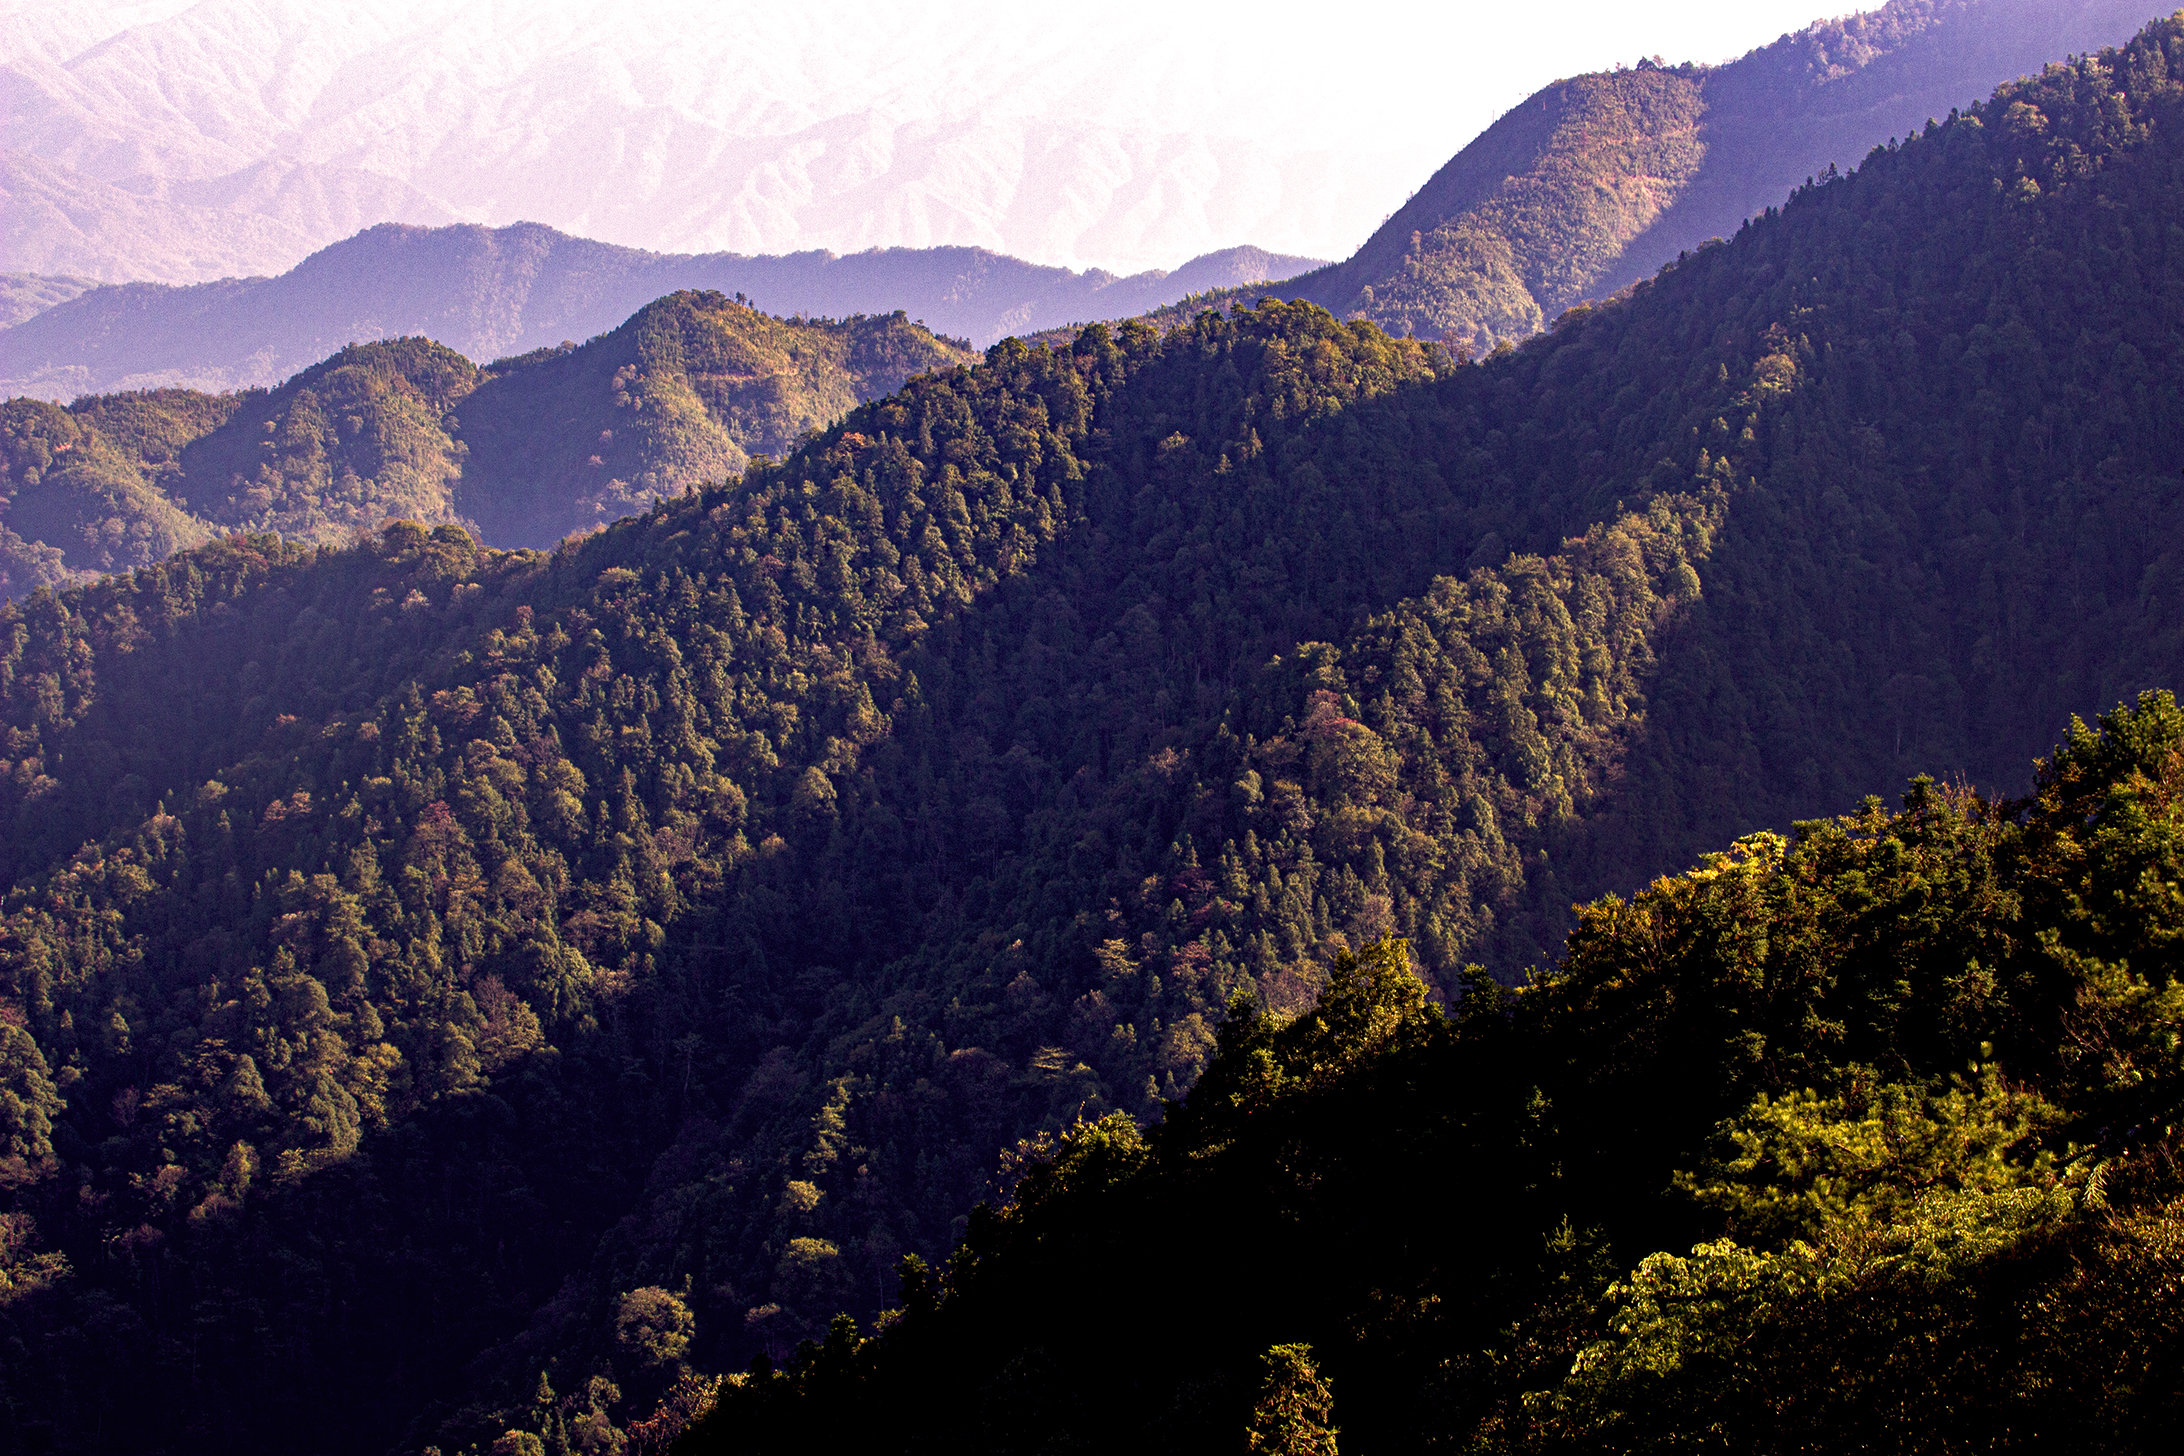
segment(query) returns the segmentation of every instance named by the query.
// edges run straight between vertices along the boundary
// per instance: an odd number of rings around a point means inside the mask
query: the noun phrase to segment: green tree
[[[1333,1423],[1333,1391],[1316,1366],[1310,1344],[1287,1344],[1270,1347],[1263,1357],[1262,1386],[1247,1427],[1246,1450],[1266,1456],[1336,1456],[1338,1429]]]
[[[617,1349],[639,1369],[649,1372],[666,1367],[679,1367],[687,1353],[697,1322],[681,1297],[657,1286],[647,1286],[626,1293],[617,1302],[614,1319],[614,1336]]]
[[[53,1159],[52,1135],[55,1121],[65,1106],[49,1073],[48,1065],[34,1038],[24,1028],[0,1021],[0,1190],[25,1185],[49,1169]]]

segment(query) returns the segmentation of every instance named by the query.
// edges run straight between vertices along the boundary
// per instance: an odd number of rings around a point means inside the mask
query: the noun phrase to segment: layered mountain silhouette
[[[51,398],[178,385],[212,391],[274,384],[350,343],[422,334],[481,362],[592,337],[617,326],[650,300],[686,288],[740,295],[773,314],[839,318],[904,312],[939,333],[984,343],[1078,319],[1136,314],[1190,294],[1283,276],[1310,262],[1245,247],[1208,255],[1177,268],[1125,277],[1036,265],[975,248],[889,249],[842,257],[821,251],[778,257],[659,254],[576,238],[539,225],[419,227],[385,224],[323,249],[283,275],[189,285],[133,284],[96,287],[0,333],[0,391]]]
[[[0,597],[141,565],[229,530],[271,531],[298,542],[340,543],[395,516],[433,524],[464,521],[496,544],[534,547],[643,509],[656,499],[734,477],[754,454],[785,454],[801,436],[917,374],[977,357],[897,315],[820,323],[779,321],[715,293],[678,292],[658,299],[586,345],[541,350],[481,368],[450,347],[417,336],[346,347],[271,389],[214,394],[176,388],[83,397],[66,406],[25,398],[0,405]]]
[[[1244,58],[1295,49],[1272,28],[1240,26],[1224,13],[1136,5],[1075,12],[974,4],[913,11],[866,5],[807,12],[779,27],[744,6],[504,8],[471,0],[379,0],[362,12],[233,0],[147,6],[90,1],[14,8],[0,31],[0,265],[14,271],[177,283],[274,274],[371,224],[543,221],[566,231],[669,252],[768,255],[824,246],[848,255],[876,246],[956,246],[1133,274],[1250,239],[1319,259],[1351,246],[1354,219],[1379,217],[1428,167],[1433,154],[1365,108],[1301,108]]]
[[[345,546],[242,531],[0,612],[0,1412],[50,1451],[536,1453],[657,1449],[711,1406],[710,1449],[1209,1450],[1344,1424],[1343,1450],[1739,1449],[2047,1449],[2021,1433],[2096,1430],[2127,1451],[2174,1431],[2184,1214],[2177,1174],[2180,721],[2157,695],[2096,733],[2073,723],[2184,677],[2184,250],[2184,18],[2053,67],[1817,181],[1612,300],[1479,361],[1296,301],[995,345],[975,366],[922,371],[768,461],[545,551],[488,549],[458,522],[399,522]],[[881,341],[952,358],[903,319],[820,339],[719,298],[687,298],[614,348],[516,361],[541,383],[490,419],[466,359],[424,342],[341,356],[290,390],[206,405],[223,467],[182,489],[192,509],[275,511],[289,442],[339,497],[371,433],[350,401],[378,389],[429,467],[458,426],[543,442],[515,474],[568,495],[618,459],[571,402],[721,428],[806,376],[736,362],[836,347],[845,380]],[[81,423],[153,457],[186,431],[107,406]],[[859,1335],[898,1304],[926,1354]],[[1490,1041],[1448,1054],[1429,995]]]
[[[981,347],[1001,337],[1150,312],[1170,323],[1198,307],[1268,295],[1309,299],[1339,314],[1481,351],[1537,331],[1571,304],[1620,289],[1777,202],[1792,188],[2057,57],[2116,42],[2152,16],[2152,0],[1897,0],[1876,12],[1816,24],[1721,67],[1641,65],[1557,82],[1516,107],[1444,166],[1347,261],[1324,267],[1246,247],[1207,254],[1176,269],[1124,276],[1035,265],[978,248],[884,249],[840,257],[823,251],[781,256],[652,253],[568,236],[540,226],[372,227],[277,276],[182,286],[135,284],[100,288],[0,333],[0,392],[51,397],[176,385],[212,390],[272,384],[349,343],[419,333],[480,361],[590,337],[617,324],[650,299],[686,287],[743,295],[771,313],[838,317],[896,311]]]
[[[1810,178],[1857,164],[1869,152],[2054,59],[2118,42],[2160,11],[2151,0],[1895,0],[1879,10],[1815,24],[1721,67],[1641,65],[1559,81],[1510,111],[1442,168],[1347,261],[1266,289],[1237,292],[1303,298],[1400,333],[1450,340],[1476,352],[1535,333],[1571,305],[1615,292],[1709,240],[1724,237]]]

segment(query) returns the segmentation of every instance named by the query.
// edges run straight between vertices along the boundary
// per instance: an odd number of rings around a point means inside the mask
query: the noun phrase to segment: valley
[[[1648,65],[1559,82],[1475,141],[1353,258],[1295,279],[972,346],[893,310],[783,318],[717,287],[650,294],[596,335],[485,361],[426,333],[331,346],[271,387],[126,389],[0,410],[0,1422],[24,1450],[539,1456],[867,1451],[2150,1450],[2184,1429],[2179,1019],[2184,1019],[2184,250],[2184,16],[2018,66],[2019,51],[2121,12],[1901,0],[1715,68]],[[388,243],[580,258],[579,240],[414,231]],[[1999,66],[1999,89],[1893,121]]]

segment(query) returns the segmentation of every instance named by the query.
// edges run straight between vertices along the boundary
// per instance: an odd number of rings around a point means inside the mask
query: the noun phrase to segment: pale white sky
[[[1724,61],[1827,14],[1826,0],[1240,3],[1134,0],[1082,5],[996,0],[0,0],[0,62],[25,76],[7,145],[68,169],[79,185],[141,191],[144,176],[196,183],[250,175],[254,191],[221,190],[305,233],[347,227],[360,219],[323,200],[370,196],[377,177],[409,189],[411,219],[536,220],[614,241],[662,248],[758,251],[968,242],[1070,266],[1171,267],[1199,250],[1242,243],[1339,258],[1491,120],[1548,81],[1657,53],[1669,61]],[[266,167],[318,169],[311,184],[267,181]]]

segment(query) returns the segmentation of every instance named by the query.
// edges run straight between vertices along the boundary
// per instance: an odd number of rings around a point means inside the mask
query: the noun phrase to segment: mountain
[[[1084,322],[1149,314],[1172,324],[1208,302],[1249,301],[1263,292],[1307,299],[1400,333],[1451,339],[1476,352],[1536,332],[1569,305],[1618,290],[1778,201],[1797,185],[2058,56],[2117,41],[2148,17],[2146,0],[1895,0],[1878,11],[1814,25],[1721,67],[1655,65],[1561,80],[1511,110],[1438,171],[1345,262],[1331,265],[1237,247],[1128,277],[1042,266],[970,246],[762,256],[654,253],[570,236],[532,223],[501,228],[377,225],[315,253],[279,277],[105,287],[0,333],[0,391],[45,397],[175,386],[220,390],[274,383],[349,343],[422,333],[480,361],[592,337],[659,295],[686,288],[745,295],[775,313],[836,317],[904,311],[939,332],[983,344]]]
[[[981,1201],[1130,1173],[1132,1124],[1165,1123],[1230,1040],[1209,1100],[1254,1108],[1232,1229],[1145,1183],[1147,1216],[1092,1220],[1140,1265],[1084,1264],[1096,1310],[1156,1283],[1135,1340],[1087,1370],[1047,1366],[1051,1326],[1014,1321],[1009,1365],[947,1415],[1003,1414],[970,1449],[1060,1447],[1088,1404],[1161,1432],[1253,1413],[1235,1370],[1278,1378],[1267,1420],[1313,1417],[1326,1379],[1353,1450],[1404,1449],[1400,1427],[1584,1446],[1757,1428],[1723,1351],[1764,1357],[1797,1398],[1769,1429],[1889,1446],[1845,1401],[1988,1423],[2022,1390],[2033,1422],[2088,1412],[2133,1446],[2132,1351],[2167,1357],[2168,1306],[2174,1065],[2174,712],[2154,697],[2088,747],[2071,721],[2184,678],[2184,350],[2165,303],[2184,283],[2164,222],[2184,206],[2184,20],[2168,20],[1881,149],[1615,299],[1476,363],[1300,302],[1084,331],[1060,350],[1004,340],[975,367],[924,372],[769,461],[546,552],[485,550],[459,525],[402,523],[338,549],[239,534],[0,613],[0,1140],[5,1424],[54,1450],[540,1450],[663,1444],[738,1371],[890,1306],[914,1252],[963,1298],[988,1250],[998,1310],[1023,1266]],[[1477,1065],[1492,1087],[1374,1080],[1382,1031],[1433,1043],[1421,996],[1493,1013],[1497,986],[1561,963],[1571,1033]],[[1346,1060],[1435,1135],[1360,1119],[1299,1224],[1249,1176],[1331,1145],[1287,1091],[1301,1077],[1344,1100]],[[1979,1202],[1914,1209],[1922,1165],[1779,1196],[1765,1165],[1902,1133]],[[2102,1379],[2064,1388],[2012,1353],[2013,1329],[2048,1330]],[[2059,741],[2041,808],[1981,809]],[[1851,810],[1869,829],[1805,829],[1801,859],[1748,836]],[[1282,1233],[1357,1254],[1332,1295]],[[1685,886],[1571,914],[1744,840]],[[1797,1327],[1772,1345],[1740,1338],[1740,1292]],[[1624,1327],[1586,1322],[1621,1273],[1647,1298]],[[1389,1426],[1341,1412],[1377,1367]],[[1860,798],[1920,772],[1901,819]],[[1677,1212],[1676,1171],[1723,1221]],[[1381,968],[1404,938],[1417,988]]]
[[[1687,1449],[1691,1433],[1738,1452],[2038,1450],[2053,1431],[2087,1452],[2148,1452],[2184,1433],[2184,1328],[2166,1284],[2184,1269],[2184,1182],[2175,1169],[2180,971],[2167,947],[2184,925],[2172,886],[2184,865],[2184,801],[2168,789],[2184,756],[2184,715],[2166,693],[2077,727],[2020,800],[1990,803],[1918,783],[1903,805],[1744,838],[1689,871],[1587,909],[1558,973],[1510,996],[1487,982],[1445,1016],[1391,940],[1340,955],[1314,1008],[1285,1024],[1240,1004],[1197,1086],[1147,1130],[1122,1114],[1080,1124],[1026,1171],[1006,1209],[976,1218],[944,1275],[906,1261],[900,1307],[875,1339],[842,1320],[783,1371],[732,1375],[685,1449],[698,1452],[1018,1452],[1022,1449],[1333,1451],[1404,1452],[1462,1440],[1480,1453]],[[1191,1332],[1152,1358],[1115,1359],[1148,1332]]]
[[[502,545],[546,545],[688,489],[735,476],[754,453],[784,455],[802,435],[918,374],[976,358],[898,316],[810,322],[776,320],[712,292],[659,298],[590,343],[507,359],[482,370],[456,351],[419,337],[350,346],[270,389],[215,395],[177,388],[83,397],[67,406],[20,398],[0,406],[0,598],[145,564],[228,531],[259,531],[309,543],[340,544],[397,516],[431,524],[464,521]]]
[[[1626,287],[1771,206],[1804,181],[1856,163],[1870,151],[2055,58],[2116,43],[2160,10],[2148,0],[1893,0],[1878,10],[1812,25],[1721,67],[1640,65],[1556,82],[1508,112],[1442,167],[1345,262],[1282,282],[1272,292],[1319,302],[1345,317],[1365,317],[1392,331],[1451,340],[1477,352],[1535,333],[1567,307]]]
[[[574,529],[599,526],[665,498],[740,475],[753,455],[787,455],[804,434],[841,418],[862,402],[896,391],[910,377],[975,362],[975,354],[895,314],[835,321],[779,320],[715,293],[679,292],[647,304],[618,328],[582,346],[541,350],[493,365],[453,411],[452,432],[464,457],[451,505],[495,543],[546,547]]]
[[[0,333],[0,390],[59,399],[85,393],[181,386],[214,391],[273,384],[350,343],[421,333],[480,361],[529,352],[606,332],[652,299],[674,291],[708,289],[750,297],[777,313],[835,317],[904,311],[942,333],[981,340],[1103,315],[1128,316],[1193,293],[1286,275],[1311,261],[1239,247],[1193,260],[1172,273],[1157,270],[1126,278],[1029,264],[974,248],[890,249],[842,257],[818,251],[784,257],[655,254],[571,237],[541,226],[416,228],[387,224],[319,251],[286,274],[175,287],[139,283],[96,288]]]
[[[1039,13],[961,0],[915,12],[865,2],[813,13],[789,28],[746,0],[694,10],[680,4],[570,5],[546,14],[475,0],[379,0],[368,8],[214,0],[188,6],[86,1],[0,10],[0,96],[7,145],[0,158],[0,254],[9,270],[179,284],[274,273],[375,223],[507,225],[527,218],[611,242],[693,253],[781,254],[819,248],[852,255],[880,245],[982,250],[1082,268],[1090,259],[1131,273],[1259,238],[1290,254],[1326,257],[1351,246],[1438,150],[1390,119],[1445,116],[1448,102],[1385,102],[1378,113],[1295,108],[1266,73],[1310,74],[1283,36],[1218,15],[1139,5]]]
[[[52,277],[29,274],[0,274],[0,330],[8,327],[98,285],[94,280],[67,276]]]
[[[87,174],[36,152],[14,147],[0,151],[0,254],[14,267],[46,273],[88,274],[104,282],[118,278],[199,279],[224,277],[257,260],[298,258],[327,239],[382,220],[435,226],[455,221],[454,213],[394,181],[349,169],[269,161],[218,179],[169,179],[136,175],[104,177]],[[36,101],[37,87],[23,85],[20,70],[9,68],[15,102]],[[18,108],[19,135],[31,130]]]
[[[2175,1165],[2184,979],[2167,944],[2183,929],[2184,802],[2169,789],[2184,758],[2184,715],[2169,694],[2151,695],[2060,744],[2026,798],[1994,804],[1918,783],[1904,804],[1743,839],[1688,872],[1587,909],[1559,971],[1512,996],[1487,982],[1444,1015],[1392,940],[1340,955],[1314,1008],[1285,1023],[1237,1006],[1198,1085],[1148,1129],[1119,1114],[1079,1125],[1025,1172],[1008,1207],[976,1218],[944,1275],[906,1260],[900,1308],[873,1339],[845,1318],[783,1371],[732,1375],[683,1451],[1134,1451],[1409,1451],[1452,1445],[1493,1453],[1687,1449],[1694,1434],[1738,1452],[2038,1450],[2058,1431],[2075,1451],[2154,1451],[2184,1432],[2184,1325],[2168,1294],[2184,1264],[2184,1183]],[[1151,1330],[1188,1330],[1150,1358],[1116,1359]]]
[[[176,391],[89,401],[75,412],[39,401],[16,400],[0,406],[0,565],[0,599],[23,595],[40,586],[55,587],[96,574],[138,566],[211,539],[212,531],[160,488],[184,445],[224,422],[237,402]]]

